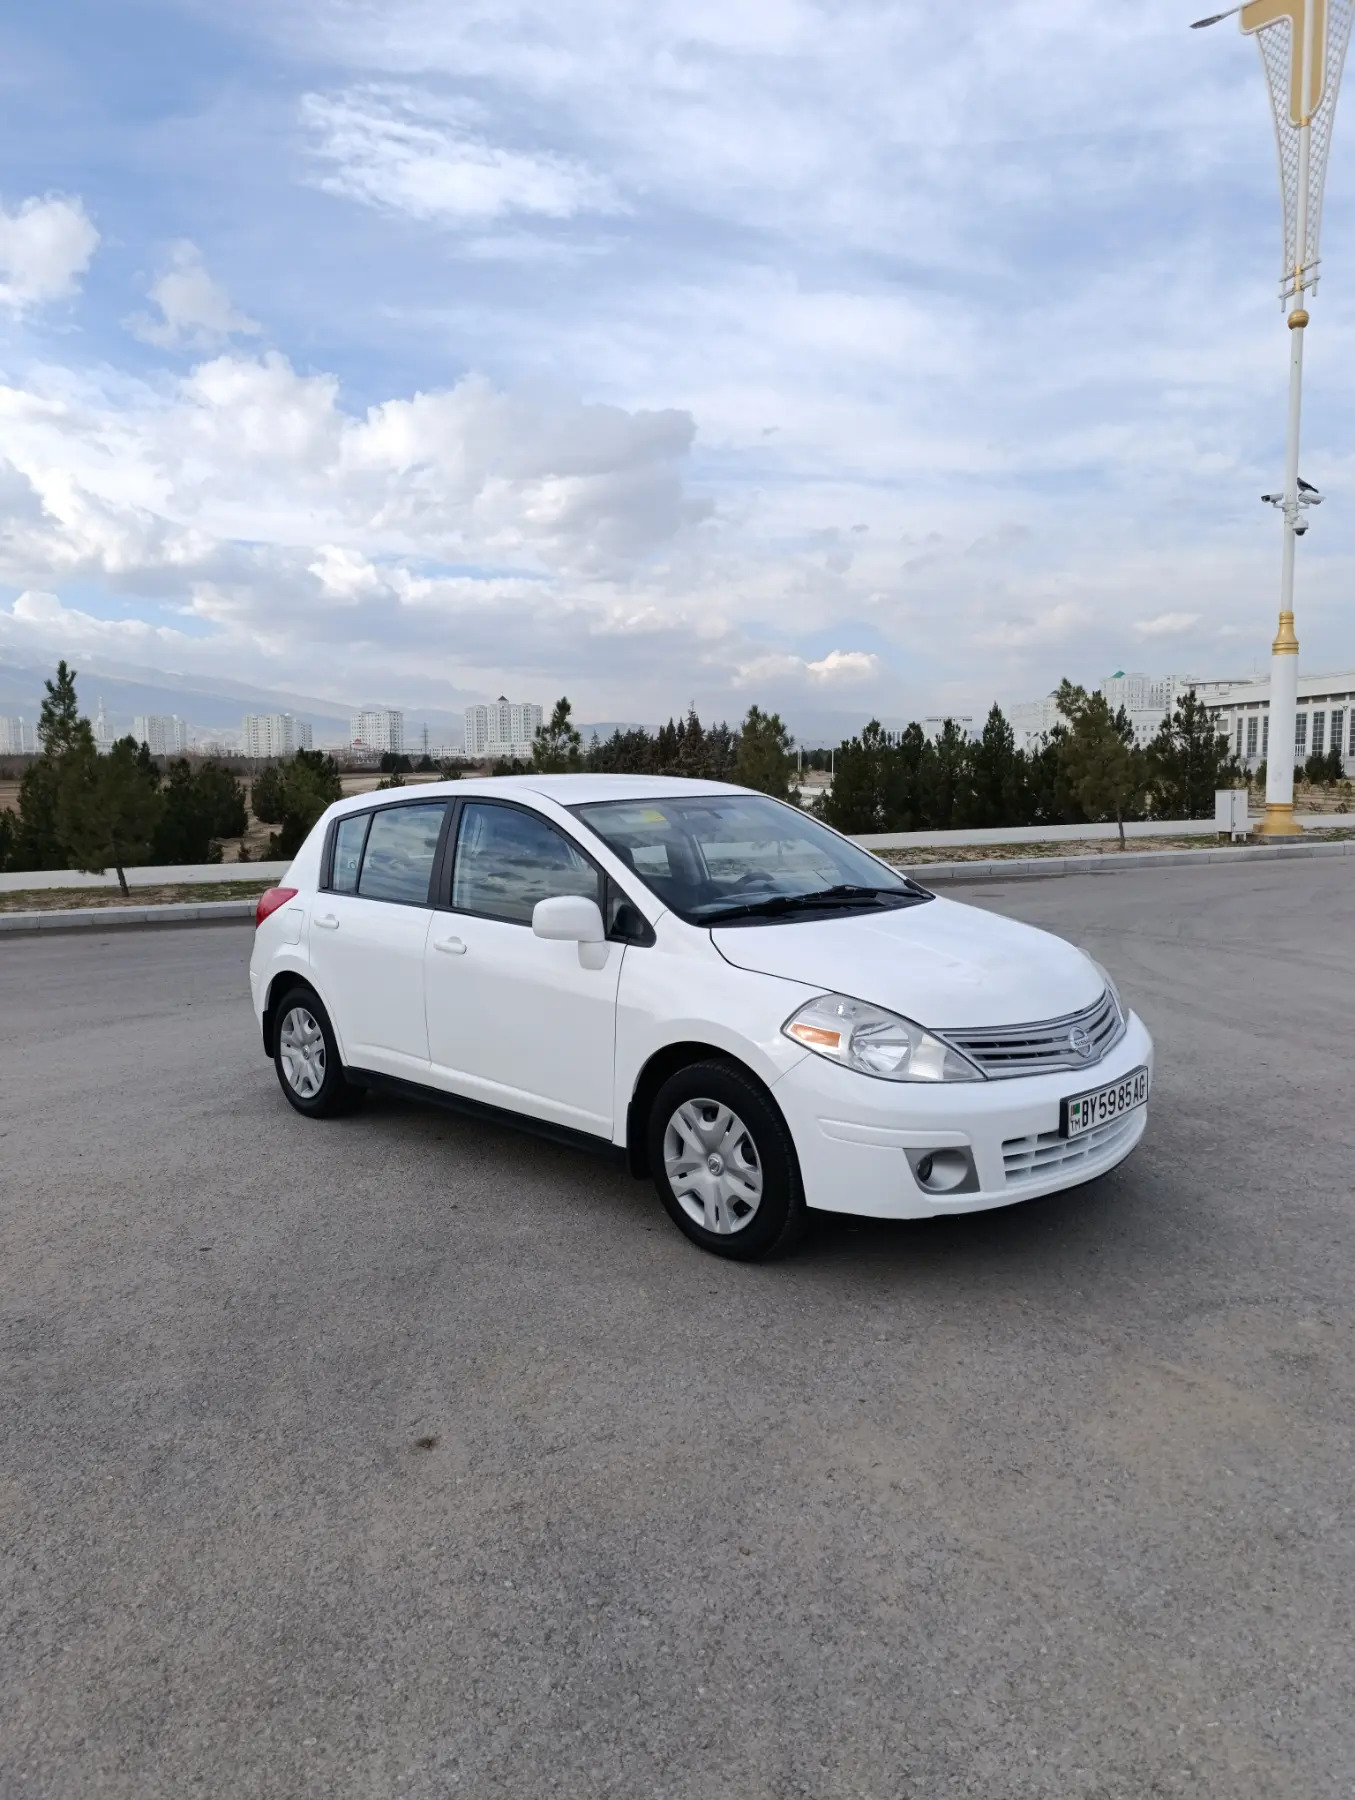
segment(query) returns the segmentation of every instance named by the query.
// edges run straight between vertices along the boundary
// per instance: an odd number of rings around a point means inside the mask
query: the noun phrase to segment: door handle
[[[467,947],[464,941],[457,937],[450,937],[435,941],[434,948],[441,953],[452,955],[465,955]]]
[[[324,915],[316,917],[314,922],[318,927],[329,930],[338,930],[340,922],[335,915]]]

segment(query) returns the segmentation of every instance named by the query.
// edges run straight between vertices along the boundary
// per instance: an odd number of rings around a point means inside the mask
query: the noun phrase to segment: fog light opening
[[[911,1153],[909,1159],[917,1184],[927,1193],[948,1194],[977,1191],[978,1181],[972,1154],[968,1149],[942,1148],[934,1150]]]

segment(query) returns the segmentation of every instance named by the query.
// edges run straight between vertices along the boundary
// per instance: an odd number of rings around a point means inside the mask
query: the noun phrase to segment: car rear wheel
[[[274,1035],[274,1063],[284,1095],[295,1109],[310,1117],[338,1116],[352,1111],[363,1101],[365,1089],[348,1081],[340,1059],[331,1021],[317,996],[310,989],[298,986],[285,995],[277,1008]]]
[[[661,1201],[679,1228],[699,1246],[730,1259],[751,1260],[789,1252],[804,1234],[806,1211],[793,1144],[779,1111],[758,1084],[733,1064],[712,1060],[688,1066],[668,1079],[655,1097],[648,1128],[648,1160]]]

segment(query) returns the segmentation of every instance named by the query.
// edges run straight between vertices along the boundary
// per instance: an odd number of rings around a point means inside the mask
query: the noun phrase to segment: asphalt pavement
[[[0,1795],[87,1799],[653,1795],[668,1800],[1069,1800],[1347,1800],[1355,1787],[1353,1278],[1355,870],[1322,861],[995,884],[958,897],[1056,929],[1099,955],[1156,1034],[1160,1058],[1149,1133],[1130,1163],[1094,1186],[984,1216],[902,1225],[825,1220],[793,1261],[748,1268],[704,1257],[671,1227],[650,1190],[606,1163],[498,1128],[382,1099],[349,1121],[308,1123],[284,1105],[246,1001],[247,928],[231,927],[0,943]]]

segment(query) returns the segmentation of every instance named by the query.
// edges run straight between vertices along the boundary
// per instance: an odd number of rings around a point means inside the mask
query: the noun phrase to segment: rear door
[[[606,878],[570,837],[533,810],[520,805],[478,799],[461,803],[450,859],[449,905],[436,913],[426,952],[426,994],[432,1081],[455,1093],[608,1138],[612,1135],[616,998],[624,945],[608,942],[604,968],[583,968],[577,944],[538,939],[531,930],[532,909],[543,898],[583,894],[607,908]]]
[[[336,820],[327,857],[327,878],[312,911],[308,946],[316,984],[336,1026],[346,1064],[424,1082],[428,1081],[429,1053],[424,998],[424,955],[432,913],[432,890],[447,813],[446,801],[403,802]]]

